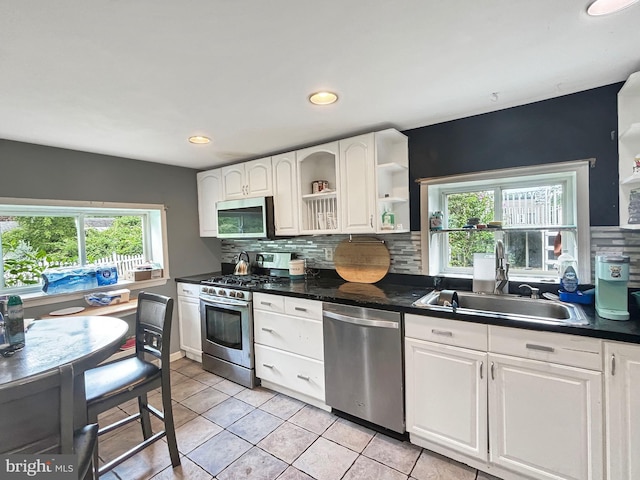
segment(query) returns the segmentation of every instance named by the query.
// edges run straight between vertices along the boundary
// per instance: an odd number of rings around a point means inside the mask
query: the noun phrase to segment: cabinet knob
[[[298,311],[306,312],[307,310],[306,308],[300,307],[295,307],[295,310]]]
[[[263,327],[260,329],[266,332],[272,333],[274,331],[271,328]]]
[[[274,368],[274,365],[270,364],[263,363],[263,366],[267,368],[272,369]]]
[[[310,377],[308,376],[303,375],[299,374],[297,374],[297,378],[299,378],[306,381],[310,381]]]

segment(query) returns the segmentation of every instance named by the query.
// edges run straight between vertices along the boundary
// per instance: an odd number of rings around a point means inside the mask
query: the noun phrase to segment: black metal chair
[[[181,465],[176,440],[171,401],[169,357],[173,302],[172,298],[150,293],[142,292],[138,295],[138,304],[136,316],[136,355],[96,367],[85,372],[87,411],[89,422],[97,422],[99,414],[134,398],[138,398],[139,412],[112,424],[99,429],[98,435],[105,434],[133,421],[140,419],[144,440],[118,457],[105,463],[99,470],[100,475],[111,470],[151,444],[166,436],[171,462],[174,467]],[[163,412],[148,404],[147,393],[161,386]],[[153,435],[149,412],[164,422],[164,429]]]
[[[64,365],[56,369],[21,380],[0,385],[0,423],[2,431],[0,438],[0,454],[77,454],[77,465],[78,479],[96,479],[97,465],[93,461],[97,448],[98,424],[88,425],[74,432],[74,404],[73,399],[74,385],[73,366]]]

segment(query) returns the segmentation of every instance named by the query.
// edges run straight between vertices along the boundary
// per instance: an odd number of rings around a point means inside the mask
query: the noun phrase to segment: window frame
[[[81,220],[87,216],[115,215],[128,216],[142,216],[143,240],[143,253],[149,260],[162,264],[163,274],[161,278],[136,282],[119,278],[117,284],[62,294],[47,294],[41,291],[42,286],[28,286],[4,290],[4,284],[2,280],[3,290],[0,294],[19,294],[27,306],[43,305],[81,298],[88,292],[110,290],[116,288],[134,288],[164,285],[170,277],[169,269],[166,220],[166,207],[161,204],[135,204],[95,201],[76,201],[12,198],[0,197],[0,211],[3,215],[36,216],[64,216],[76,218],[78,236],[79,262],[86,264],[86,251],[82,249],[84,245],[84,225]]]
[[[576,180],[567,182],[566,196],[563,200],[563,213],[570,216],[563,219],[566,226],[575,226],[576,246],[580,283],[591,283],[590,227],[589,222],[589,169],[595,159],[582,160],[525,167],[519,167],[443,177],[419,179],[420,184],[422,268],[423,275],[472,278],[472,269],[465,267],[453,267],[445,270],[443,260],[448,252],[444,242],[445,234],[431,232],[429,224],[430,213],[437,210],[445,211],[443,193],[455,193],[481,190],[486,186],[490,186],[493,191],[499,184],[502,188],[494,198],[494,203],[502,202],[502,189],[517,185],[525,187],[528,181],[527,177],[536,176],[546,176],[549,183],[553,183],[553,178],[561,178],[571,176]],[[548,283],[553,280],[548,276],[530,275],[520,270],[509,276],[514,280],[519,279],[533,282],[537,280]],[[497,239],[506,229],[495,233]],[[537,185],[541,183],[531,181],[529,185]],[[554,226],[549,226],[549,230],[555,230]],[[576,200],[571,206],[571,198]],[[498,210],[502,216],[502,206]]]

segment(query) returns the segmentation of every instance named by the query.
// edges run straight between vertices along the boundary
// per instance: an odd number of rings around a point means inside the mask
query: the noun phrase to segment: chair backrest
[[[169,364],[171,329],[173,306],[173,299],[169,297],[152,293],[144,292],[140,292],[138,296],[138,304],[136,316],[136,353],[138,357],[143,358],[145,353],[150,354],[160,359],[162,366]]]
[[[0,385],[0,453],[22,453],[27,454],[54,453],[73,454],[73,369],[71,365],[64,365],[54,370],[19,380]]]

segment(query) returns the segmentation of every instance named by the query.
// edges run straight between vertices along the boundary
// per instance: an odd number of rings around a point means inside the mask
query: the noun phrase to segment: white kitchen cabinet
[[[217,237],[217,211],[216,204],[222,197],[221,168],[197,173],[197,180],[198,202],[200,234],[201,237]]]
[[[598,339],[546,332],[483,325],[407,314],[405,318],[405,331],[407,428],[412,442],[503,478],[526,479],[583,479],[596,480],[603,479],[602,342]]]
[[[640,218],[630,219],[629,206],[631,193],[640,191],[640,169],[634,169],[634,158],[640,154],[640,72],[632,73],[618,94],[618,129],[619,163],[619,215],[621,228],[640,229]],[[640,193],[635,194],[640,197]]]
[[[488,460],[487,439],[487,383],[486,378],[487,350],[487,326],[480,324],[473,324],[430,317],[405,314],[406,427],[413,441],[418,438],[462,453],[470,457],[484,461]],[[432,445],[424,444],[427,449]]]
[[[296,152],[298,192],[299,204],[298,214],[299,230],[301,234],[324,234],[339,233],[341,228],[340,208],[341,206],[340,187],[339,147],[338,142],[334,142],[303,149]],[[313,193],[312,183],[318,180],[328,181],[328,189],[318,193]]]
[[[339,142],[340,153],[341,203],[342,233],[389,233],[409,231],[409,193],[407,137],[396,130],[390,129],[345,139]],[[393,227],[389,228],[381,222],[384,211],[392,212],[395,220]]]
[[[275,230],[276,235],[290,236],[299,234],[298,223],[298,213],[299,205],[297,183],[297,174],[296,151],[284,154],[276,155],[272,157]]]
[[[601,372],[507,356],[490,354],[489,408],[490,430],[490,462],[535,479],[603,479],[602,406],[602,383]]]
[[[322,312],[322,303],[317,301],[259,293],[254,293],[254,329],[256,376],[261,379],[263,386],[286,394],[324,409],[328,408],[324,403],[324,366]]]
[[[177,282],[177,299],[179,332],[180,336],[180,347],[188,358],[202,362],[201,322],[199,307],[199,285],[181,282]]]
[[[375,194],[375,151],[374,134],[371,133],[339,141],[340,156],[341,188],[342,207],[341,224],[342,233],[375,233],[377,224],[377,214]]]
[[[259,159],[229,166],[222,168],[222,175],[223,195],[225,200],[230,200],[273,195],[272,184],[271,158]]]
[[[598,339],[547,332],[489,326],[489,401],[490,463],[535,479],[584,479],[597,480],[603,478],[602,350],[602,342]]]
[[[631,480],[640,478],[640,421],[640,345],[611,342],[605,342],[605,404],[606,420],[607,478],[611,480]]]

